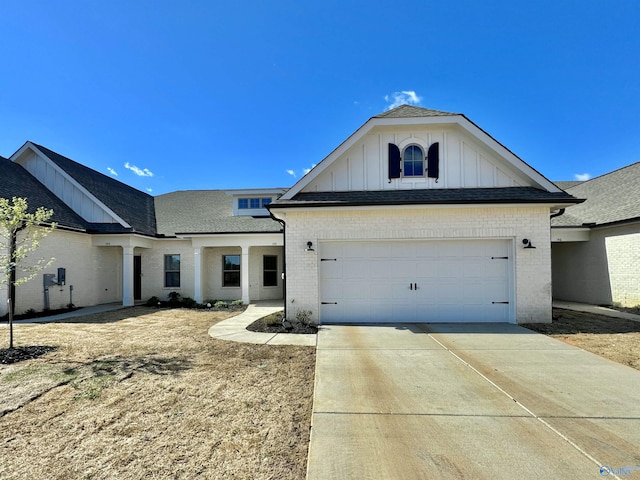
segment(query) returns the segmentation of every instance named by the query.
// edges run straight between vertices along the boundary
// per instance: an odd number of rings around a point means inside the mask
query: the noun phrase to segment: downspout
[[[282,228],[283,236],[283,267],[282,274],[283,288],[284,310],[284,314],[283,318],[287,320],[287,291],[286,268],[286,225],[285,221],[274,216],[274,215],[267,206],[271,218],[281,224]]]
[[[565,208],[562,208],[558,210],[559,211],[550,215],[550,219],[563,215],[565,212]]]

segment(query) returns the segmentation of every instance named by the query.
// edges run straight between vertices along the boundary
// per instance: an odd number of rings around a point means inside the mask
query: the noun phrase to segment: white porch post
[[[249,254],[250,246],[242,246],[241,267],[241,284],[242,300],[243,304],[247,305],[250,303],[249,284]]]
[[[202,247],[194,248],[194,300],[199,303],[202,303],[202,256]]]
[[[134,247],[128,246],[122,246],[123,250],[122,291],[122,306],[134,306],[134,285],[133,281],[134,271]]]

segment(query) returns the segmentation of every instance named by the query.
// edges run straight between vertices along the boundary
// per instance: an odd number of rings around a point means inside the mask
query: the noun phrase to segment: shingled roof
[[[640,220],[640,161],[633,164],[569,188],[565,191],[574,196],[587,199],[582,204],[573,206],[567,209],[565,214],[552,219],[552,227],[571,227],[589,225],[603,225]]]
[[[66,227],[85,231],[90,225],[55,195],[45,187],[20,165],[0,156],[0,197],[10,199],[14,197],[21,197],[27,200],[29,212],[34,213],[40,207],[52,209],[54,213],[51,220],[57,223],[62,228]]]
[[[218,233],[259,233],[282,232],[281,224],[269,217],[233,216],[233,196],[221,190],[191,190],[187,191],[178,191],[161,195],[155,197],[157,229],[159,235],[172,236],[178,233],[205,233],[209,234]]]
[[[294,207],[351,206],[380,205],[462,204],[507,204],[520,203],[524,204],[549,203],[569,204],[581,201],[564,192],[550,192],[530,187],[505,187],[503,188],[474,188],[440,189],[393,190],[377,191],[308,192],[299,193],[289,200],[277,200],[270,205],[288,208]]]
[[[156,235],[156,225],[154,203],[154,198],[147,194],[67,158],[40,145],[34,144],[38,149],[92,194],[131,226],[133,232],[149,235]],[[97,231],[115,233],[119,231],[132,231],[116,225],[100,224],[92,224],[92,230]]]
[[[459,114],[418,107],[404,104],[374,116],[373,118],[400,118],[423,117],[446,116],[458,115]]]

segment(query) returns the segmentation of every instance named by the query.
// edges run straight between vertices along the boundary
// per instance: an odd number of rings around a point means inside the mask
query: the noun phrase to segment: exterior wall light
[[[536,247],[532,245],[532,244],[530,240],[525,238],[525,239],[522,240],[522,242],[525,246],[523,247],[526,249],[535,249]]]
[[[313,244],[311,241],[308,241],[307,244],[307,248],[304,250],[307,252],[313,252],[316,251],[312,248]]]

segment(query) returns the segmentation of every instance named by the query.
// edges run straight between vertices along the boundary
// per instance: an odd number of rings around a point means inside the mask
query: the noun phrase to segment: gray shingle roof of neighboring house
[[[233,196],[221,190],[190,190],[188,191],[178,191],[161,195],[155,197],[157,228],[160,235],[172,236],[177,233],[257,233],[282,232],[281,224],[269,217],[233,216]]]
[[[557,186],[563,190],[567,190],[567,189],[578,185],[582,183],[584,183],[584,181],[554,181],[553,183]]]
[[[39,207],[44,207],[48,209],[52,209],[54,213],[51,220],[58,223],[61,228],[65,227],[75,229],[86,230],[90,225],[42,184],[25,169],[20,165],[0,156],[0,197],[5,198],[21,197],[27,200],[30,214],[34,212]]]
[[[564,192],[550,192],[530,187],[506,187],[504,188],[475,188],[441,189],[395,190],[375,191],[314,192],[299,193],[290,200],[277,200],[271,204],[278,207],[341,206],[387,205],[444,204],[490,204],[523,203],[527,204],[542,203],[576,203],[581,201]]]
[[[39,149],[51,160],[66,172],[115,213],[131,225],[132,231],[114,224],[90,224],[90,229],[97,232],[117,233],[122,232],[134,232],[149,235],[156,235],[156,225],[154,203],[154,198],[147,194],[67,158],[40,145],[33,144]]]
[[[374,116],[373,118],[398,118],[421,117],[445,116],[458,115],[457,113],[452,113],[408,105],[404,104]]]
[[[552,226],[580,226],[593,224],[598,225],[614,224],[629,221],[640,221],[640,161],[612,172],[568,188],[567,193],[582,198],[586,198],[585,202],[579,205],[571,206],[564,215],[552,219]]]

